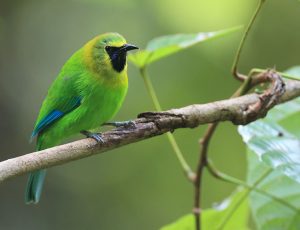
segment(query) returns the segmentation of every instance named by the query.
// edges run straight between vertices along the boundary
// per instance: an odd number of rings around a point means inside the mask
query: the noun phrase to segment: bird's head
[[[107,33],[100,35],[91,41],[87,44],[87,48],[91,48],[89,55],[93,60],[96,64],[98,70],[107,70],[112,69],[117,72],[122,72],[126,66],[126,60],[127,52],[131,50],[138,49],[135,45],[128,44],[124,38],[124,37],[117,33]]]

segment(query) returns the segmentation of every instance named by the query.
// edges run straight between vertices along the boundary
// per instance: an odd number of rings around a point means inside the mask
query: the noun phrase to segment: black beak
[[[126,52],[131,50],[138,49],[140,49],[136,46],[131,44],[125,44],[121,49],[122,51],[126,51]]]

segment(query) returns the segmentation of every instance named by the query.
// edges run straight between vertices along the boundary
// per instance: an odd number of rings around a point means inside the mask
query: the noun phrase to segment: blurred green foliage
[[[202,211],[201,218],[201,225],[202,229],[217,230],[231,230],[235,229],[242,230],[248,230],[248,221],[249,213],[248,200],[244,198],[247,197],[247,190],[239,187],[231,196],[212,208],[207,209]],[[175,222],[161,228],[161,230],[195,230],[195,218],[193,214],[189,214],[182,217]]]
[[[218,0],[164,1],[112,0],[108,1],[82,0],[49,1],[41,0],[16,1],[2,0],[0,4],[0,118],[1,161],[6,159],[30,152],[34,150],[34,144],[29,144],[29,137],[41,103],[50,85],[62,65],[72,53],[97,34],[109,31],[116,31],[125,36],[128,41],[144,48],[148,41],[158,36],[177,33],[193,33],[201,31],[213,31],[247,23],[256,5],[256,1]],[[23,197],[27,176],[19,177],[1,184],[0,195],[0,220],[2,229],[145,229],[156,229],[191,211],[193,193],[191,184],[185,179],[165,137],[158,137],[97,156],[54,168],[49,171],[41,203],[36,206],[24,206]],[[230,76],[230,68],[241,33],[236,33],[229,36],[194,47],[152,65],[149,70],[162,105],[166,109],[196,103],[203,103],[229,97],[239,84]],[[294,47],[299,47],[300,32],[297,18],[300,14],[299,2],[292,0],[273,0],[267,2],[252,31],[242,56],[241,70],[246,72],[253,67],[273,67],[282,70],[299,63],[299,54]],[[212,143],[210,156],[221,170],[240,178],[244,177],[246,169],[244,147],[235,127],[228,123],[221,125]],[[135,117],[139,112],[153,110],[152,105],[137,70],[130,64],[129,69],[129,92],[125,102],[115,120],[127,120]],[[204,126],[194,130],[179,130],[174,133],[190,164],[195,166],[199,149],[198,140],[204,130]],[[230,194],[234,187],[205,175],[203,202],[206,208]]]

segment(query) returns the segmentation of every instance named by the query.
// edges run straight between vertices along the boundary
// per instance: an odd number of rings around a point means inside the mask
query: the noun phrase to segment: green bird
[[[127,51],[139,48],[126,43],[126,41],[119,33],[105,33],[94,38],[73,54],[64,65],[50,88],[46,97],[43,102],[32,134],[32,138],[37,137],[36,149],[41,150],[58,145],[62,140],[71,136],[77,133],[81,133],[98,141],[102,141],[101,135],[87,131],[99,127],[112,118],[120,108],[128,89],[127,64],[126,59]],[[40,170],[30,174],[25,193],[25,200],[26,204],[39,202],[45,177],[46,170]],[[118,125],[123,125],[123,123],[118,123]]]

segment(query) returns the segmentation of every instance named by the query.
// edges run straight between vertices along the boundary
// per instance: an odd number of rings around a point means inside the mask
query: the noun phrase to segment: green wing
[[[44,131],[61,118],[75,109],[81,105],[82,98],[76,91],[74,85],[74,81],[76,76],[72,77],[63,77],[59,76],[54,82],[50,89],[49,89],[47,97],[44,101],[37,120],[36,124],[32,133],[31,138],[32,138]]]

